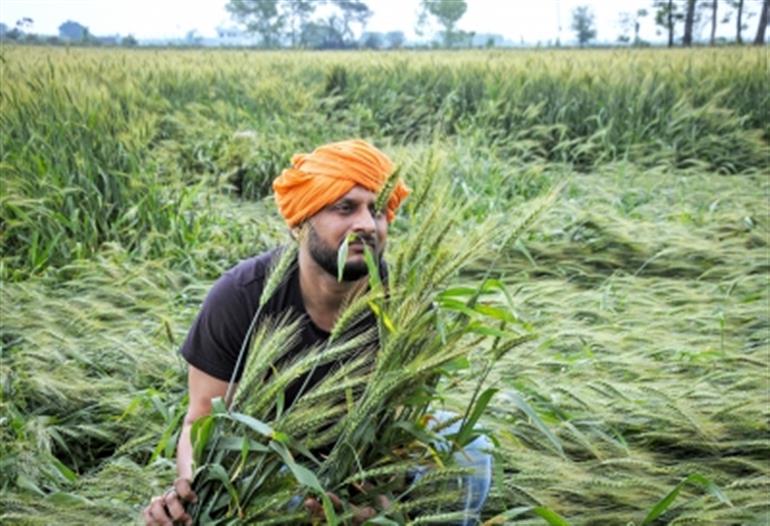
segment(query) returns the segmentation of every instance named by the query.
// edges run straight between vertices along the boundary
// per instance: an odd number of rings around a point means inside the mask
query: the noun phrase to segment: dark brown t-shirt
[[[213,285],[181,348],[181,354],[189,364],[220,380],[230,381],[246,334],[258,307],[264,284],[273,263],[280,255],[280,247],[243,261],[222,275]],[[293,318],[301,318],[301,331],[297,343],[289,352],[290,357],[314,345],[323,343],[329,338],[329,333],[318,328],[309,317],[304,306],[300,289],[298,267],[295,263],[282,283],[263,308],[255,327],[268,317],[274,319],[287,313]],[[312,386],[330,371],[335,364],[324,364],[315,368],[307,387]],[[304,381],[304,377],[290,385],[285,394],[286,405],[290,405]],[[374,324],[374,317],[369,317],[356,327],[356,332]],[[234,381],[240,380],[247,356],[243,356]]]

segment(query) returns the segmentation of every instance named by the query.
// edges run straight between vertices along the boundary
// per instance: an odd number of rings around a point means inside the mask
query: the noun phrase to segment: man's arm
[[[143,515],[147,526],[164,525],[171,525],[177,521],[191,524],[191,519],[185,510],[185,504],[194,502],[197,498],[191,487],[193,472],[192,446],[190,436],[191,427],[198,418],[210,414],[212,406],[212,399],[225,396],[227,392],[228,382],[220,380],[191,365],[188,365],[188,378],[189,404],[177,445],[177,478],[172,489],[168,491],[162,496],[154,497],[149,506],[144,510]]]
[[[188,365],[188,378],[189,404],[177,445],[177,473],[179,478],[192,479],[192,448],[190,434],[192,425],[198,418],[210,414],[214,398],[226,396],[228,386],[228,382],[220,380],[191,365]]]

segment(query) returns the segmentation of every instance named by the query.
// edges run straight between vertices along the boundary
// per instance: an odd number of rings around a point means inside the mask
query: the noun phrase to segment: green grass
[[[662,524],[763,524],[769,517],[768,365],[770,358],[768,124],[767,57],[764,49],[340,54],[2,48],[0,102],[0,270],[2,301],[0,305],[0,517],[11,524],[133,523],[142,505],[173,479],[173,447],[184,402],[184,364],[175,354],[209,285],[230,264],[288,239],[269,193],[269,183],[294,152],[350,136],[369,137],[393,155],[408,183],[432,172],[451,192],[441,204],[416,191],[391,229],[391,263],[403,277],[398,255],[425,265],[472,256],[471,263],[447,283],[476,285],[489,268],[508,285],[514,314],[534,328],[539,338],[511,351],[491,371],[488,384],[499,389],[481,422],[498,440],[495,482],[486,518],[508,511],[509,522],[542,524],[556,512],[572,524],[640,524],[681,481],[689,480],[656,520]],[[501,248],[498,238],[471,254],[464,243],[499,217],[512,229],[533,200],[561,182],[565,186],[552,208],[517,242]],[[423,253],[408,250],[426,222],[419,209],[439,203],[455,224],[450,239]],[[461,409],[476,385],[450,379],[438,387],[448,406]],[[697,480],[697,473],[720,488],[729,505]],[[480,373],[486,361],[472,351],[469,372]],[[416,290],[427,287],[419,274],[405,281]],[[302,429],[310,423],[299,417],[287,423]]]

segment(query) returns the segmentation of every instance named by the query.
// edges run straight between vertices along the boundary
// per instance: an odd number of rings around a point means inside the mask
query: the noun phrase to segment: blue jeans
[[[480,514],[490,490],[492,478],[492,456],[489,452],[494,446],[487,436],[481,435],[467,445],[460,451],[454,453],[453,457],[459,467],[472,468],[473,472],[458,478],[456,483],[463,497],[463,518],[456,524],[464,526],[476,525],[480,520]],[[437,426],[457,416],[454,412],[439,410],[433,413],[434,420],[431,427]],[[458,432],[463,421],[459,420],[439,430],[438,435],[445,436]],[[415,472],[414,481],[418,480],[425,474],[426,470]],[[442,443],[439,447],[446,446]]]

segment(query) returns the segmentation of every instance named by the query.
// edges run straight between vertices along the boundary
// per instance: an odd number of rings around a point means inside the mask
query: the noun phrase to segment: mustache
[[[377,244],[376,240],[374,236],[364,235],[356,235],[356,237],[349,242],[349,246],[360,246],[365,244],[371,248],[376,248]]]

